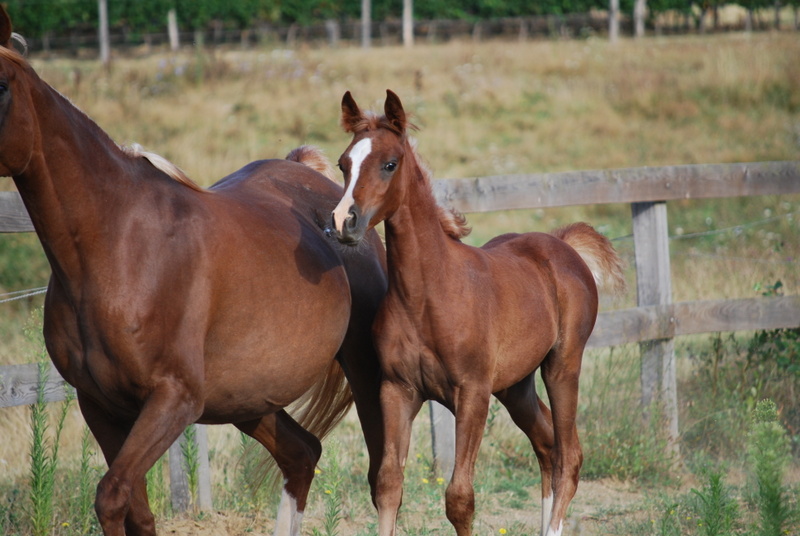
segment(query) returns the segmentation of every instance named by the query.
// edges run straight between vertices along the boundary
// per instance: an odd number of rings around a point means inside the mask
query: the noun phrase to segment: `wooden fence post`
[[[455,457],[455,417],[449,410],[437,402],[429,401],[434,469],[442,477],[449,481],[453,472]]]
[[[183,450],[183,446],[186,440],[185,435],[182,433],[174,443],[169,447],[169,463],[170,485],[171,504],[174,512],[183,512],[188,510],[191,501],[188,478],[184,462]]]
[[[187,439],[185,434],[181,434],[169,449],[169,463],[171,502],[174,512],[182,512],[188,510],[191,503],[191,495],[187,470],[187,464],[184,455],[184,445]],[[210,510],[212,506],[206,427],[202,425],[192,424],[195,429],[194,439],[197,444],[197,458],[196,463],[198,472],[197,493],[197,507],[201,510]]]
[[[665,325],[664,333],[674,333],[674,318],[671,311],[672,297],[666,201],[632,203],[633,228],[638,300],[638,306],[663,306],[659,321]],[[650,419],[649,411],[655,401],[662,410],[670,448],[677,455],[679,450],[676,373],[673,338],[665,338],[641,343],[641,402],[646,419]]]

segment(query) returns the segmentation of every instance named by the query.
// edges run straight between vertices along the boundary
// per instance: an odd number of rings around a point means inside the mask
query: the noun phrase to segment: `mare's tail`
[[[343,370],[337,359],[333,359],[325,372],[311,388],[287,408],[292,417],[299,425],[322,441],[327,435],[347,414],[353,403],[353,396]],[[243,462],[247,465],[246,458],[254,462],[253,471],[245,477],[253,491],[267,484],[272,489],[276,489],[282,478],[274,459],[260,444],[252,442],[243,454]]]
[[[325,176],[333,182],[337,182],[335,172],[331,163],[321,150],[314,146],[308,145],[304,145],[292,150],[285,159],[303,164],[311,168]]]
[[[564,241],[576,250],[590,269],[599,288],[609,289],[616,294],[623,294],[626,286],[624,278],[624,264],[614,249],[609,239],[599,233],[591,226],[580,221],[555,230],[550,233]]]

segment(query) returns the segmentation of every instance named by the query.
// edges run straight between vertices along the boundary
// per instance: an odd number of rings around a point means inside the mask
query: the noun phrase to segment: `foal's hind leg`
[[[284,477],[284,485],[275,528],[274,536],[299,536],[303,514],[316,465],[321,455],[322,449],[320,441],[312,434],[295,422],[283,409],[276,413],[254,420],[235,424],[235,426],[261,443],[273,456]]]
[[[513,421],[527,436],[534,450],[541,470],[542,490],[542,529],[541,534],[545,535],[550,521],[553,499],[551,454],[554,443],[552,417],[549,409],[537,396],[535,388],[535,374],[534,372],[520,382],[505,390],[494,394],[507,409]]]
[[[554,498],[551,517],[546,536],[560,536],[569,503],[576,493],[583,456],[577,433],[576,421],[580,368],[583,350],[583,342],[571,344],[563,340],[561,349],[557,352],[551,353],[545,360],[541,368],[543,378],[551,404],[554,439],[554,448],[552,457],[553,467],[553,484]]]

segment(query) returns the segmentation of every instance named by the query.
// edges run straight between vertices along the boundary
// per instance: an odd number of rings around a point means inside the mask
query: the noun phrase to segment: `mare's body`
[[[339,420],[355,397],[371,456],[370,479],[373,483],[382,442],[376,377],[378,372],[369,330],[386,286],[383,251],[375,234],[364,249],[348,252],[322,232],[319,217],[332,209],[342,189],[309,166],[319,167],[319,155],[308,149],[294,154],[293,161],[274,160],[252,163],[206,190],[196,186],[178,169],[156,155],[118,147],[97,125],[38,77],[26,60],[12,49],[11,23],[0,7],[0,175],[13,176],[53,270],[45,302],[44,334],[47,348],[57,369],[76,389],[80,408],[110,467],[99,483],[95,506],[103,532],[108,536],[155,535],[155,523],[146,498],[145,473],[192,422],[233,424],[262,443],[274,457],[285,481],[275,534],[299,536],[303,508],[321,449],[320,438]],[[297,422],[282,408],[299,399],[307,402]],[[348,375],[354,395],[344,382],[343,370]]]
[[[466,233],[463,219],[440,208],[434,199],[427,171],[421,166],[406,133],[409,126],[401,102],[393,92],[387,92],[384,117],[362,112],[348,92],[342,102],[342,125],[355,137],[338,162],[346,177],[346,193],[331,216],[338,236],[343,243],[358,244],[373,226],[384,220],[389,271],[389,289],[373,328],[382,368],[381,402],[384,414],[385,447],[377,485],[380,536],[393,536],[402,495],[403,468],[407,454],[412,420],[425,400],[434,399],[448,407],[456,417],[456,446],[454,471],[446,493],[446,514],[460,536],[470,536],[474,507],[474,467],[492,394],[500,400],[534,447],[542,473],[542,535],[560,535],[568,505],[576,491],[582,455],[575,425],[579,376],[583,350],[595,323],[598,301],[595,277],[622,285],[621,263],[608,241],[586,224],[574,224],[552,233],[505,234],[476,249],[458,240]],[[534,371],[541,370],[553,413],[536,395]]]

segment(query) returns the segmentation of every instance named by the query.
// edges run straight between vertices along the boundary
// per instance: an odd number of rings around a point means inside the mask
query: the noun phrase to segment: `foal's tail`
[[[624,278],[624,263],[613,248],[609,239],[596,231],[589,224],[578,222],[555,230],[550,233],[567,243],[577,251],[592,272],[598,287],[608,289],[617,294],[624,293],[626,286]]]
[[[311,168],[325,176],[332,181],[336,183],[336,175],[333,167],[330,161],[318,147],[308,145],[304,145],[294,149],[287,155],[285,159],[303,164]]]

